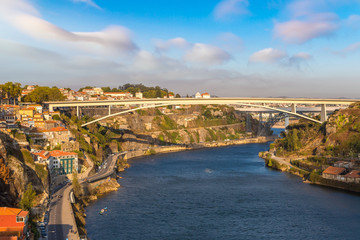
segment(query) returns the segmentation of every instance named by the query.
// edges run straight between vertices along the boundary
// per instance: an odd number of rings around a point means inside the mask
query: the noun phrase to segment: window
[[[24,220],[24,217],[17,216],[16,218],[16,222],[24,222],[25,218]]]

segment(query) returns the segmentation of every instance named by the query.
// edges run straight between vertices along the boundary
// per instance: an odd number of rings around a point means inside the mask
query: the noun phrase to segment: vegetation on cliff
[[[323,177],[322,172],[329,166],[346,163],[351,163],[351,167],[346,170],[345,174],[353,170],[360,170],[359,160],[360,156],[360,104],[352,104],[349,108],[340,110],[333,113],[325,123],[321,124],[312,123],[305,120],[300,120],[298,124],[294,124],[289,126],[286,131],[281,134],[283,138],[275,141],[270,147],[270,151],[267,155],[261,154],[265,161],[267,166],[296,174],[313,183],[347,190],[360,192],[360,185],[353,182],[347,182]],[[277,166],[276,160],[271,158],[271,153],[273,153],[278,157],[282,158],[290,163],[289,167],[281,168]]]
[[[4,206],[15,207],[19,207],[20,200],[22,199],[30,182],[32,184],[31,188],[39,195],[46,194],[46,192],[48,181],[47,170],[44,170],[42,166],[35,165],[34,161],[27,150],[21,150],[16,140],[9,135],[5,133],[0,132],[0,200],[0,204]]]
[[[322,124],[311,123],[305,120],[300,120],[298,124],[291,125],[287,128],[287,132],[282,134],[283,138],[276,141],[274,145],[277,156],[285,156],[296,155],[311,156],[313,157],[308,159],[312,162],[318,162],[322,159],[318,157],[331,157],[351,159],[353,158],[357,158],[360,153],[360,104],[355,104],[346,109],[342,109],[336,112],[329,117],[328,121]]]
[[[70,114],[60,116],[68,127],[80,145],[80,149],[84,151],[92,160],[96,165],[100,165],[105,157],[110,154],[121,150],[125,151],[132,150],[142,150],[151,153],[149,149],[155,146],[160,146],[178,144],[194,144],[202,142],[208,142],[230,140],[243,138],[249,136],[246,130],[245,117],[236,113],[233,107],[220,105],[209,105],[205,106],[171,106],[167,107],[143,110],[139,110],[131,114],[124,115],[105,120],[99,123],[91,124],[84,128],[80,125],[94,119],[85,115],[80,118]],[[257,133],[258,122],[252,118],[253,131],[250,135]]]

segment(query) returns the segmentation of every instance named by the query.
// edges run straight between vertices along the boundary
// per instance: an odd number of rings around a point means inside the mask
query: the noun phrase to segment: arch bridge
[[[318,123],[324,123],[327,119],[327,111],[326,109],[327,105],[336,106],[336,107],[347,106],[356,102],[360,102],[360,99],[322,99],[300,98],[210,98],[206,99],[202,98],[175,98],[173,99],[137,99],[125,100],[103,101],[74,101],[52,102],[47,102],[44,104],[48,105],[49,111],[53,111],[57,108],[76,108],[77,116],[81,116],[79,114],[81,107],[90,107],[103,106],[108,107],[108,115],[84,124],[81,126],[83,127],[96,122],[109,118],[138,110],[173,105],[238,105],[250,108],[262,108],[302,118]],[[321,117],[320,121],[302,114],[297,113],[296,108],[297,105],[316,105],[321,107]],[[111,114],[111,106],[138,106],[131,109]],[[291,105],[291,111],[271,106],[272,105],[280,105],[282,104]]]

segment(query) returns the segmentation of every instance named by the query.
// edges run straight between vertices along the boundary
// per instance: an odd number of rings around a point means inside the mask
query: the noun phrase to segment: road
[[[52,198],[50,203],[49,216],[48,235],[48,239],[55,240],[80,240],[79,236],[78,231],[73,213],[72,207],[70,201],[69,196],[72,189],[72,185],[67,184],[52,194]],[[117,158],[121,153],[109,156],[104,162],[104,167],[99,172],[92,176],[83,179],[79,179],[79,182],[82,183],[89,180],[94,181],[102,178],[113,171],[116,163]]]
[[[53,198],[50,203],[50,211],[49,209],[50,214],[49,218],[48,235],[48,239],[55,240],[63,240],[67,239],[72,240],[80,240],[79,236],[74,216],[73,217],[73,212],[69,198],[70,191],[72,190],[72,185],[66,185],[59,189],[56,193],[52,194]]]
[[[92,176],[84,179],[82,180],[85,181],[92,182],[105,177],[107,175],[111,175],[113,170],[114,170],[118,156],[122,154],[123,153],[116,153],[118,154],[111,155],[104,161],[102,169]]]

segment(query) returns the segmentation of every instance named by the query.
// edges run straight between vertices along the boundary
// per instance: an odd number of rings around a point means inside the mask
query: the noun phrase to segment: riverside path
[[[51,198],[49,213],[50,213],[48,231],[48,239],[55,240],[80,240],[78,231],[74,215],[70,200],[70,193],[72,190],[72,184],[65,184],[58,190],[52,194],[52,200]],[[96,181],[103,178],[111,173],[113,173],[117,158],[121,153],[110,156],[104,161],[106,165],[103,169],[94,175],[90,177],[82,179],[78,179],[81,184],[88,180]]]

